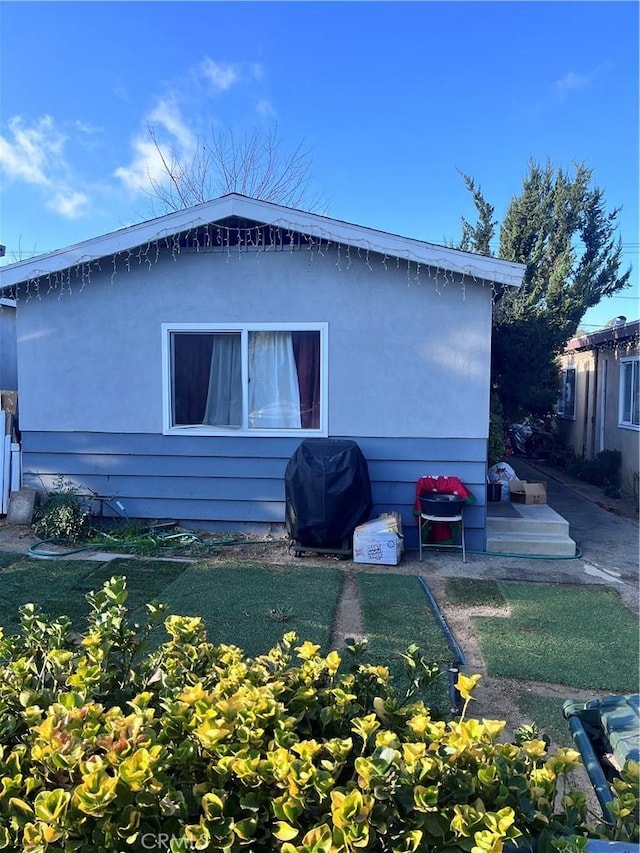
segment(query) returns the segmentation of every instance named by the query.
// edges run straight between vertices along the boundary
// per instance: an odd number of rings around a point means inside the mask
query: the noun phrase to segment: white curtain
[[[248,366],[249,370],[249,428],[301,428],[300,396],[297,372],[290,332],[249,332]]]
[[[214,335],[211,362],[208,394],[203,422],[209,425],[242,428],[242,375],[241,338],[238,333]]]

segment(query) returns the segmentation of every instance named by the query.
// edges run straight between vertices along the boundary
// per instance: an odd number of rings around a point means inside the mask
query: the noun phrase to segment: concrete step
[[[528,532],[524,534],[520,532],[493,532],[488,529],[486,548],[487,552],[516,555],[520,555],[570,557],[576,555],[576,542],[568,536],[540,533]]]
[[[502,533],[543,534],[562,536],[569,536],[569,524],[564,518],[547,505],[532,506],[511,504],[511,511],[514,515],[504,516],[488,514],[487,519],[487,535]]]

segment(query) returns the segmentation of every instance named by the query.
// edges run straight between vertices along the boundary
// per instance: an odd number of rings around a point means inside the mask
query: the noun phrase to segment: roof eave
[[[520,287],[526,268],[521,264],[466,252],[388,233],[315,214],[297,210],[235,194],[231,194],[208,202],[127,227],[77,244],[0,268],[0,290],[56,272],[123,252],[234,216],[241,217],[284,229],[289,229],[357,248],[505,286]]]
[[[623,341],[631,338],[636,337],[640,334],[640,320],[639,320],[601,330],[571,339],[566,346],[566,351],[581,351],[598,348],[614,342]]]

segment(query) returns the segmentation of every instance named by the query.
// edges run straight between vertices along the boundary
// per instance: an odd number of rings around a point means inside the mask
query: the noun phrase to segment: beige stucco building
[[[621,316],[608,328],[570,340],[560,360],[563,374],[562,392],[558,408],[559,424],[562,436],[567,445],[572,446],[575,453],[588,459],[593,458],[603,450],[620,450],[622,457],[621,475],[623,492],[629,493],[638,488],[640,421],[640,334],[640,321],[628,322]]]

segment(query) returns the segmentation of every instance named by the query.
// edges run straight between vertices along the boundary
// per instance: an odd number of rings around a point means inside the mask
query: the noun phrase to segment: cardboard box
[[[390,525],[390,529],[396,530],[401,536],[403,535],[402,524],[402,518],[399,512],[383,512],[385,513],[380,513],[375,521],[384,521]]]
[[[372,533],[383,532],[394,532],[402,536],[402,522],[400,513],[390,512],[388,513],[381,513],[378,517],[374,519],[359,525],[357,529],[362,532]]]
[[[394,531],[373,531],[366,530],[366,524],[355,529],[353,539],[353,561],[357,563],[392,565],[397,565],[400,560],[404,542],[403,537]]]
[[[542,481],[531,481],[511,480],[509,486],[510,498],[512,502],[533,505],[547,504],[547,495],[546,482]]]

